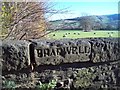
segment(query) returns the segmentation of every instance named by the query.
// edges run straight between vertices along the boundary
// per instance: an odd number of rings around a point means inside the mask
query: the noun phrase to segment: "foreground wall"
[[[43,83],[48,83],[52,81],[50,80],[55,80],[58,82],[64,82],[69,81],[69,85],[72,89],[70,90],[75,90],[79,88],[93,88],[93,87],[98,89],[101,88],[113,88],[117,90],[120,86],[120,55],[119,40],[118,38],[104,39],[98,38],[96,39],[80,39],[72,40],[68,39],[60,40],[41,40],[19,41],[4,41],[1,46],[2,48],[2,54],[1,58],[3,59],[2,62],[2,70],[3,88],[6,87],[5,84],[6,81],[12,81],[15,83],[15,87],[18,88],[35,88],[40,82]]]

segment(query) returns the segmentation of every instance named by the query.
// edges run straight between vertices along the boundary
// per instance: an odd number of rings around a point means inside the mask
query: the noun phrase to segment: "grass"
[[[74,39],[79,38],[103,38],[101,37],[106,38],[110,37],[114,38],[119,37],[120,39],[120,34],[119,36],[120,32],[120,31],[108,30],[105,31],[104,29],[104,31],[98,30],[97,31],[85,32],[78,30],[61,30],[54,32],[47,35],[48,38],[53,39],[57,39],[70,38]],[[0,35],[0,38],[2,38],[6,36],[7,35]]]
[[[44,84],[41,83],[41,82],[36,86],[35,90],[53,90],[56,85],[57,82],[54,80],[51,81],[51,82]]]
[[[5,90],[15,90],[16,85],[14,81],[4,81],[3,84],[3,88],[4,86]]]
[[[120,37],[118,33],[120,33],[120,31],[118,32],[119,31],[114,31],[110,30],[108,31],[109,30],[105,31],[96,30],[98,31],[85,32],[78,30],[72,30],[74,31],[70,30],[60,30],[49,34],[48,37],[48,38],[52,39],[56,39],[69,38],[75,39],[78,38],[98,38],[96,37],[100,38],[98,37],[102,38],[100,37],[108,38],[106,37],[111,37],[115,38],[116,37]]]

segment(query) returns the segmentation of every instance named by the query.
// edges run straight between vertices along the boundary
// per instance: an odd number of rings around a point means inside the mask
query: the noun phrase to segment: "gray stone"
[[[63,63],[69,63],[78,62],[82,62],[89,61],[89,56],[91,52],[91,47],[90,43],[86,40],[87,41],[81,40],[76,41],[74,40],[69,40],[67,41],[62,43],[57,41],[53,42],[49,42],[52,44],[48,44],[48,47],[42,46],[41,43],[38,42],[37,46],[35,48],[35,58],[37,65],[41,65],[45,64],[49,65],[50,64],[55,65]]]
[[[26,41],[4,41],[2,44],[2,54],[3,62],[2,60],[3,68],[2,66],[3,71],[6,70],[6,71],[15,70],[20,70],[24,68],[28,67],[29,63],[30,65],[29,54],[29,43]]]
[[[81,87],[85,88],[86,86],[88,90],[89,87],[98,87],[103,86],[103,88],[111,88],[116,87],[117,89],[120,84],[120,56],[119,54],[120,52],[118,40],[117,38],[113,39],[103,39],[99,38],[101,39],[77,39],[73,40],[69,39],[59,40],[31,40],[30,42],[26,41],[4,41],[2,45],[0,45],[1,48],[2,46],[3,53],[0,57],[1,57],[3,66],[2,68],[3,72],[3,82],[7,81],[11,80],[10,81],[14,82],[19,85],[20,88],[34,88],[36,84],[33,83],[38,83],[39,81],[43,83],[48,83],[52,80],[63,82],[67,79],[69,79],[73,80],[73,87],[77,90],[77,88]],[[80,49],[80,54],[76,51]],[[39,49],[43,50],[45,51],[39,51]],[[39,56],[38,58],[38,54],[39,52]]]

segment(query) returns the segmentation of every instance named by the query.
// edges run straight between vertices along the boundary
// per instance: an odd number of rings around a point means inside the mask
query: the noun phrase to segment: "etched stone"
[[[9,70],[7,71],[14,70],[20,70],[24,68],[29,68],[30,65],[32,70],[33,69],[38,66],[41,65],[57,65],[69,63],[92,62],[96,63],[100,62],[104,62],[115,61],[120,60],[120,45],[117,38],[113,39],[114,38],[104,39],[98,38],[96,39],[72,39],[54,40],[31,40],[30,42],[26,41],[4,41],[2,45],[0,47],[2,47],[2,52],[3,52],[1,57],[3,58],[2,62],[3,66],[3,70]]]
[[[35,60],[36,60],[38,65],[48,64],[46,65],[50,64],[54,65],[64,63],[82,62],[89,61],[89,56],[91,52],[91,46],[89,42],[88,41],[80,40],[81,41],[77,40],[79,41],[71,40],[67,40],[69,41],[64,41],[63,43],[55,41],[56,42],[48,42],[52,44],[47,44],[50,46],[48,47],[40,47],[42,46],[41,43],[38,43],[36,47],[35,48]],[[48,63],[49,62],[51,63]]]

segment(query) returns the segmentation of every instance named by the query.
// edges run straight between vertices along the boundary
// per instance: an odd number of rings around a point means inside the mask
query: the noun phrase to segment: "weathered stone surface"
[[[119,60],[120,58],[120,51],[118,39],[117,38],[115,39],[79,39],[73,40],[69,39],[61,40],[50,40],[46,41],[40,40],[32,40],[32,42],[31,43],[26,41],[4,41],[1,47],[2,47],[3,52],[2,56],[3,60],[3,70],[6,69],[9,71],[10,70],[19,70],[24,67],[28,67],[28,65],[33,64],[38,65],[36,66],[43,65],[57,65],[65,63],[69,63],[84,62],[95,62],[93,63],[112,61]]]
[[[59,82],[65,82],[66,80],[70,80],[72,82],[73,86],[76,90],[81,87],[82,88],[93,88],[91,87],[98,88],[119,88],[120,84],[119,79],[120,81],[120,75],[119,77],[120,69],[120,65],[119,67],[120,61],[116,61],[118,62],[114,62],[107,64],[99,64],[98,66],[94,66],[86,68],[85,67],[81,68],[77,68],[73,67],[67,68],[65,69],[61,67],[61,68],[56,70],[56,68],[55,68],[52,70],[49,68],[43,71],[41,66],[41,71],[40,69],[35,71],[31,73],[24,73],[10,74],[4,75],[5,80],[6,80],[14,81],[16,84],[16,86],[19,85],[19,87],[25,87],[23,86],[30,87],[34,88],[35,87],[37,83],[41,82],[42,83],[48,83],[52,81],[53,80],[55,80]],[[96,89],[94,90],[98,90],[100,89]],[[33,84],[31,87],[32,82]],[[75,90],[74,89],[70,89],[73,90]],[[87,89],[82,89],[85,90]],[[43,67],[45,67],[44,65]]]
[[[90,43],[86,40],[68,40],[66,41],[61,41],[47,42],[49,41],[43,43],[39,43],[38,41],[36,48],[35,46],[35,59],[37,63],[37,65],[45,65],[43,64],[50,65],[48,64],[57,65],[63,63],[69,63],[78,62],[82,62],[89,61],[89,55],[91,51],[91,47]]]
[[[4,41],[2,44],[2,60],[3,58],[2,62],[3,66],[2,68],[3,72],[5,70],[9,71],[12,70],[20,70],[27,67],[28,66],[30,62],[29,57],[29,43],[26,41]]]
[[[64,40],[50,40],[46,41],[40,40],[32,40],[31,42],[23,41],[9,41],[3,42],[3,43],[0,47],[2,47],[3,54],[2,54],[1,58],[3,58],[2,62],[3,66],[2,68],[3,72],[3,76],[2,75],[3,83],[3,87],[6,88],[6,84],[10,83],[14,84],[15,82],[15,86],[18,90],[22,88],[26,88],[25,90],[33,88],[36,88],[37,84],[40,83],[48,83],[52,81],[52,80],[56,80],[57,82],[61,82],[66,83],[66,81],[70,80],[72,84],[66,84],[73,90],[104,90],[105,87],[109,90],[119,90],[120,88],[120,54],[119,56],[120,51],[118,39],[114,38],[116,39],[80,39],[72,40],[68,39]],[[6,71],[7,69],[7,73],[4,73]],[[31,65],[31,67],[28,66]]]
[[[52,64],[53,65],[57,65],[63,63],[68,63],[79,62],[83,62],[90,61],[96,63],[100,62],[104,62],[118,60],[120,59],[120,51],[118,39],[78,39],[74,40],[66,39],[68,40],[51,41],[36,41],[37,45],[35,48],[35,58],[37,65],[44,65],[44,64],[48,65]]]
[[[120,58],[120,53],[119,55],[120,51],[119,45],[120,47],[120,45],[118,40],[120,39],[112,39],[114,38],[110,39],[111,38],[107,39],[109,38],[105,39],[91,39],[90,41],[92,49],[91,47],[91,53],[90,58],[91,56],[91,61],[96,62],[103,62],[108,61],[119,60]]]

